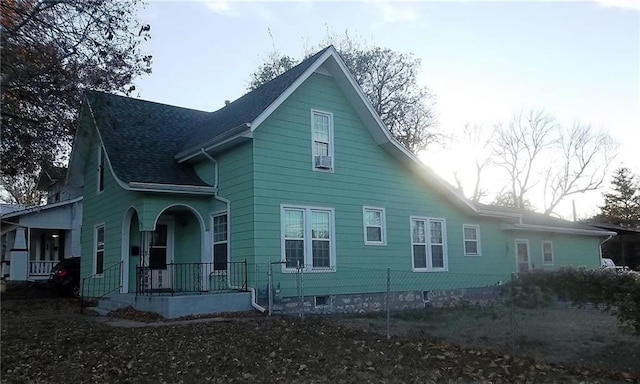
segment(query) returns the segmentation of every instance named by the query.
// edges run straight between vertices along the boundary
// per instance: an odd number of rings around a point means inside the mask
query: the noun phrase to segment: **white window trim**
[[[515,252],[516,270],[514,270],[518,273],[519,260],[518,249],[518,244],[526,244],[527,253],[528,257],[528,270],[531,271],[532,269],[531,255],[530,248],[529,240],[527,239],[515,239],[514,244],[515,242]]]
[[[412,272],[448,272],[448,258],[447,235],[447,227],[445,218],[415,216],[411,216],[409,226],[411,250],[411,256]],[[416,268],[414,264],[414,248],[412,228],[412,224],[414,220],[418,220],[425,221],[425,231],[427,266],[426,268]],[[443,229],[442,237],[443,245],[443,268],[433,268],[432,264],[431,241],[429,224],[431,220],[436,221],[441,221]]]
[[[463,245],[464,255],[467,256],[474,256],[474,257],[483,255],[482,254],[481,247],[480,226],[475,224],[463,224]],[[475,241],[473,240],[467,240],[465,237],[465,229],[467,228],[474,228],[476,231],[476,240],[475,240],[477,244],[477,253],[468,253],[466,249],[466,242],[469,241]]]
[[[366,245],[387,246],[386,216],[385,208],[368,206],[363,206],[363,228],[364,244]],[[367,233],[366,212],[368,211],[376,211],[381,213],[381,241],[369,241],[367,238]],[[375,227],[374,225],[370,227]]]
[[[226,257],[227,263],[227,270],[229,269],[230,257],[230,223],[228,211],[222,211],[211,214],[211,260],[213,264],[215,261],[215,244],[227,243],[227,253]],[[215,218],[223,215],[227,215],[226,228],[226,240],[217,242],[215,240],[215,227],[214,229]]]
[[[103,277],[105,266],[105,259],[106,241],[106,237],[105,222],[94,225],[93,246],[93,265],[92,270],[94,277],[99,277],[99,278]],[[98,239],[98,230],[102,227],[105,245],[102,250],[102,261],[103,273],[99,274],[97,272],[97,255],[98,251],[97,247]]]
[[[106,171],[105,173],[106,164],[106,160],[103,148],[102,146],[99,146],[98,153],[96,177],[96,196],[104,192],[105,183],[105,179]],[[102,185],[100,185],[100,177],[102,173]]]
[[[319,172],[333,173],[335,169],[334,144],[334,134],[333,113],[325,111],[315,109],[311,109],[310,121],[311,121],[310,129],[311,133],[311,164],[312,170]],[[332,165],[330,169],[315,168],[314,141],[314,115],[323,115],[329,117],[329,145],[328,154],[332,159]]]
[[[311,206],[289,205],[282,204],[280,208],[281,236],[281,251],[282,273],[296,273],[298,268],[286,268],[286,255],[285,240],[284,211],[288,209],[303,210],[305,250],[304,251],[304,262],[305,264],[303,269],[305,273],[319,273],[336,272],[336,251],[335,228],[335,212],[333,208]],[[324,211],[329,212],[330,216],[329,230],[330,232],[330,265],[328,268],[324,267],[313,268],[312,241],[311,227],[309,219],[311,211]]]
[[[542,259],[543,265],[554,265],[554,254],[553,245],[552,241],[548,240],[545,240],[541,242]],[[549,244],[551,251],[551,261],[549,262],[548,263],[545,259],[544,244]]]

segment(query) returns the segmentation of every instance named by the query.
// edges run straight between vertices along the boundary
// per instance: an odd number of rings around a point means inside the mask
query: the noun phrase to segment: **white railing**
[[[29,274],[31,276],[48,276],[50,273],[54,265],[58,263],[58,261],[30,261]]]

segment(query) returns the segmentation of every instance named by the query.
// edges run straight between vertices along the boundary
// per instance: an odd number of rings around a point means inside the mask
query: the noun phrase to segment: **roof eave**
[[[10,218],[41,211],[55,208],[75,203],[80,201],[84,198],[81,196],[72,199],[44,205],[40,206],[36,206],[28,207],[24,209],[16,211],[11,212],[4,215],[2,215],[2,219]]]
[[[200,154],[202,149],[209,151],[223,146],[232,145],[234,141],[240,139],[240,141],[252,137],[251,132],[252,132],[250,123],[244,123],[227,131],[222,134],[208,140],[203,143],[178,152],[174,157],[179,163],[185,162]]]
[[[504,230],[524,231],[545,232],[549,232],[580,235],[604,237],[615,236],[616,232],[595,229],[591,230],[587,229],[583,229],[563,227],[550,226],[527,224],[504,224],[500,227]]]
[[[129,182],[127,189],[131,191],[142,192],[174,193],[197,195],[215,195],[216,191],[216,188],[208,186],[181,185],[173,184],[146,183],[144,182]]]

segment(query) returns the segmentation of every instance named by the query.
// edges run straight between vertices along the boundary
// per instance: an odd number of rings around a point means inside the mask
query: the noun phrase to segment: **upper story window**
[[[412,258],[413,270],[422,272],[427,271],[446,271],[448,268],[448,261],[446,243],[446,228],[445,219],[412,217],[411,222]]]
[[[542,242],[543,264],[548,265],[553,265],[554,262],[553,257],[553,249],[552,242],[550,241],[544,241]]]
[[[281,214],[282,230],[282,260],[285,261],[283,271],[295,271],[299,268],[309,271],[335,271],[335,245],[334,241],[333,210],[329,208],[319,208],[292,206],[283,206]]]
[[[105,158],[104,151],[101,146],[98,152],[98,159],[97,180],[97,192],[99,193],[103,191],[104,189],[104,172]]]
[[[363,207],[364,237],[365,245],[386,245],[386,228],[385,208]]]
[[[477,256],[481,255],[480,240],[480,233],[478,225],[463,225],[464,252],[465,256]]]
[[[311,111],[312,143],[312,154],[313,170],[332,171],[334,167],[333,156],[333,115],[330,113],[313,110]]]

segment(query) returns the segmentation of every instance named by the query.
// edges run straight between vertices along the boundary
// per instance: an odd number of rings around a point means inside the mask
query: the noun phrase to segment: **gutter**
[[[218,194],[218,162],[210,155],[206,152],[204,148],[199,151],[213,163],[215,168],[214,177],[215,177],[214,184],[214,191],[215,189],[214,199],[218,200],[226,204],[227,209],[227,214],[230,214],[230,200],[223,197]],[[247,283],[247,288],[251,293],[251,306],[255,309],[262,313],[263,313],[267,310],[257,303],[257,296],[254,288],[248,286],[248,280]],[[239,289],[242,287],[235,287],[231,286],[229,288],[235,289]]]
[[[226,131],[204,142],[204,144],[198,144],[198,145],[179,152],[173,157],[180,163],[188,160],[195,156],[199,153],[198,149],[202,150],[203,149],[208,150],[224,142],[232,140],[245,134],[247,129],[251,130],[251,123],[243,123]]]
[[[128,190],[132,191],[147,192],[163,192],[174,193],[174,192],[191,194],[206,195],[212,195],[216,192],[214,187],[206,186],[181,185],[137,182],[128,182]]]
[[[593,229],[594,230],[584,229],[578,229],[562,227],[555,227],[538,225],[528,224],[517,224],[513,225],[503,225],[501,229],[506,230],[529,231],[546,232],[550,232],[572,234],[591,236],[608,236],[612,237],[616,235],[615,232],[599,230]]]

